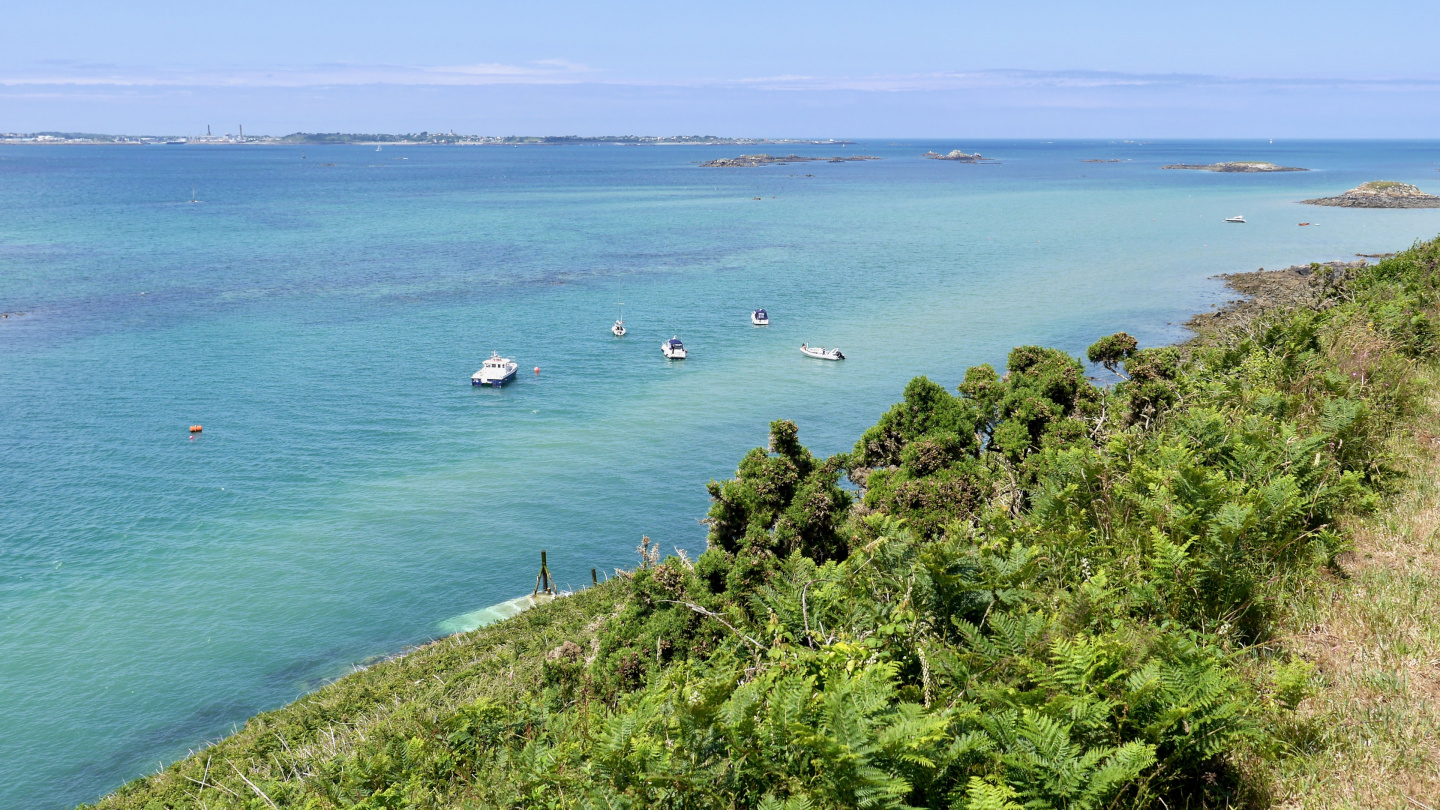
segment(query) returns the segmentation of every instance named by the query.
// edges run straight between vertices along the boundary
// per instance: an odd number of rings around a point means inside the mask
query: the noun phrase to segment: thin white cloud
[[[204,68],[96,65],[45,65],[42,69],[0,72],[0,86],[229,87],[273,87],[290,88],[361,85],[448,86],[507,84],[575,83],[595,73],[586,65],[552,58],[527,64],[479,63],[462,65],[424,66],[337,63],[296,67],[248,68]]]
[[[974,90],[1094,90],[1112,88],[1214,88],[1235,87],[1287,89],[1440,90],[1440,77],[1410,77],[1363,79],[1300,77],[1241,77],[1192,74],[1132,74],[1115,72],[1000,70],[857,76],[784,75],[734,78],[654,79],[617,77],[589,66],[557,57],[520,64],[488,63],[431,66],[341,63],[267,68],[194,68],[48,62],[31,70],[0,71],[0,87],[90,87],[297,88],[374,85],[454,87],[514,84],[592,84],[660,88],[726,88],[771,91],[842,91],[890,93]]]
[[[1132,74],[1096,71],[1054,71],[988,70],[980,71],[846,77],[783,76],[749,78],[727,82],[704,82],[773,90],[842,90],[876,92],[899,92],[965,90],[1047,89],[1064,90],[1118,88],[1223,87],[1237,86],[1287,88],[1363,88],[1440,89],[1440,79],[1411,77],[1372,79],[1293,77],[1238,77],[1195,74]]]

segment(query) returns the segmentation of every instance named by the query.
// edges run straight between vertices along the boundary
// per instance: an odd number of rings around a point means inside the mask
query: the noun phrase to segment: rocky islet
[[[1163,165],[1161,169],[1172,170],[1187,170],[1206,171],[1222,173],[1262,173],[1310,171],[1306,168],[1282,166],[1268,162],[1260,161],[1234,161],[1209,164],[1179,164]]]
[[[1372,181],[1351,189],[1338,196],[1303,200],[1304,204],[1336,207],[1405,209],[1422,208],[1440,208],[1440,196],[1431,195],[1410,184],[1394,181]]]
[[[928,151],[920,157],[927,159],[952,161],[970,163],[989,162],[995,160],[992,158],[987,158],[978,153],[968,154],[959,149],[950,151],[948,154],[942,154],[932,151]]]
[[[763,154],[743,155],[736,158],[721,158],[700,163],[700,167],[719,167],[724,168],[751,167],[809,162],[826,162],[835,163],[880,160],[878,157],[866,155],[850,156],[815,157],[794,155],[774,156]]]

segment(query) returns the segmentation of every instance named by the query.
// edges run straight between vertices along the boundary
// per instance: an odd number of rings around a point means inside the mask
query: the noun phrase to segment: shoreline
[[[524,634],[550,625],[550,614],[568,614],[612,593],[613,588],[592,587],[568,596],[564,599],[540,600],[526,608],[539,608],[506,616],[498,616],[473,628],[459,627],[454,632],[423,643],[405,647],[388,656],[365,663],[353,663],[351,672],[276,708],[262,712],[236,724],[246,730],[265,727],[270,716],[320,702],[337,686],[364,677],[380,677],[379,671],[392,667],[411,669],[422,667],[434,657],[465,642]],[[1194,337],[1174,345],[1183,345],[1212,333],[1248,322],[1261,314],[1283,307],[1313,303],[1326,284],[1346,277],[1351,269],[1366,266],[1367,262],[1343,262],[1334,261],[1292,266],[1277,270],[1260,270],[1217,275],[1227,287],[1247,297],[1229,302],[1216,312],[1197,313],[1183,325],[1195,333]],[[491,611],[504,605],[531,600],[522,596],[446,620],[440,625]],[[242,732],[235,732],[218,740],[202,744],[196,751],[203,751],[238,736]],[[129,782],[118,793],[151,777],[143,776]],[[442,689],[447,682],[436,677]],[[1317,267],[1331,272],[1317,272]]]
[[[1298,306],[1315,306],[1321,302],[1326,289],[1348,278],[1354,271],[1370,265],[1364,258],[1357,261],[1344,262],[1338,260],[1290,266],[1275,270],[1260,269],[1219,274],[1210,278],[1222,280],[1226,288],[1244,297],[1225,302],[1210,311],[1195,313],[1181,325],[1195,334],[1178,345],[1184,345],[1218,331],[1244,327],[1263,314],[1276,309]]]

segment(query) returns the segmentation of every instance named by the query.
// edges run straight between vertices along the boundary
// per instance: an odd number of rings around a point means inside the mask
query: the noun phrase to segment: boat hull
[[[501,387],[517,378],[518,367],[502,377],[490,377],[472,376],[471,380],[472,386],[482,386]]]

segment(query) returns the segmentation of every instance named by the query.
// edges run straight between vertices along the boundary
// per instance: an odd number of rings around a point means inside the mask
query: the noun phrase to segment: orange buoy
[[[534,369],[534,373],[537,375],[540,373],[540,369],[537,365]]]
[[[202,425],[192,425],[189,429],[189,433],[197,433],[202,432],[203,428]]]

